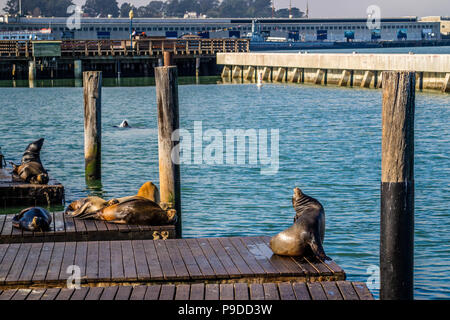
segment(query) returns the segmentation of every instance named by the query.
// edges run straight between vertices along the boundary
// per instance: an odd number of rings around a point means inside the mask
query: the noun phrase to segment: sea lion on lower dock
[[[23,210],[17,215],[12,220],[13,227],[19,228],[24,230],[36,232],[37,231],[49,231],[52,220],[51,215],[45,209],[38,207],[32,207]]]
[[[20,165],[16,165],[11,162],[13,169],[13,177],[17,177],[21,180],[29,183],[36,184],[47,184],[49,180],[48,173],[44,168],[41,162],[40,157],[40,152],[45,138],[42,138],[29,144],[25,150]]]
[[[294,219],[294,224],[289,228],[281,232],[272,238],[270,242],[270,247],[275,254],[285,256],[303,256],[307,254],[309,250],[317,257],[323,260],[329,260],[323,248],[323,244],[325,229],[325,212],[323,206],[317,200],[302,193],[299,188],[295,188],[292,200],[296,215]]]
[[[73,217],[83,217],[84,215],[88,215],[96,213],[99,210],[109,205],[116,203],[116,198],[111,201],[107,201],[99,197],[92,196],[74,201],[69,205],[65,211],[65,215],[66,214]]]

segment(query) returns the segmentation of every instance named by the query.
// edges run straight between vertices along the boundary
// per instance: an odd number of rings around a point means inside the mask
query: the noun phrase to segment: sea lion
[[[65,215],[66,214],[73,217],[81,217],[85,215],[93,214],[99,210],[109,205],[117,203],[117,199],[113,199],[109,201],[107,201],[99,197],[93,196],[85,198],[74,201],[69,205],[65,211]]]
[[[16,165],[11,162],[13,169],[13,176],[17,176],[19,179],[29,183],[36,184],[47,184],[49,180],[48,174],[42,165],[40,158],[40,153],[42,146],[44,142],[44,138],[42,138],[29,144],[25,150],[20,165]]]
[[[127,120],[123,120],[119,126],[115,126],[113,127],[122,128],[131,128],[131,126],[129,124]]]
[[[38,207],[32,207],[23,210],[17,215],[12,220],[13,227],[35,232],[38,231],[50,231],[50,225],[52,221],[52,217],[45,209]]]
[[[83,215],[82,219],[91,218],[99,220],[103,220],[115,223],[123,224],[146,225],[164,225],[176,223],[176,210],[172,209],[165,211],[155,202],[140,196],[134,196],[122,202],[107,206],[93,214]]]
[[[325,227],[325,212],[323,206],[317,200],[302,193],[299,188],[295,188],[292,201],[296,214],[293,225],[289,228],[281,232],[272,238],[270,242],[270,247],[275,254],[285,256],[303,256],[307,255],[309,250],[317,257],[323,260],[329,260],[325,253],[322,244],[324,239]]]

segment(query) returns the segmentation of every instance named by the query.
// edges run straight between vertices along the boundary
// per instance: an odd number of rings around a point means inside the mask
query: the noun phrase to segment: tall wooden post
[[[173,65],[172,56],[172,52],[168,51],[164,51],[163,55],[164,59],[164,66],[166,67],[171,66]]]
[[[383,72],[382,139],[382,167],[381,200],[380,249],[380,299],[385,300],[408,300],[413,299],[414,234],[414,124],[415,102],[415,72]]]
[[[179,142],[172,141],[172,133],[179,128],[178,82],[177,77],[177,69],[174,65],[167,67],[159,67],[155,68],[155,76],[157,103],[158,125],[158,140],[159,162],[160,194],[161,203],[167,203],[177,211],[178,220],[176,226],[177,237],[181,238],[182,234],[181,206],[180,185],[180,169],[179,164],[173,162],[171,156],[172,150]]]
[[[85,172],[86,180],[101,180],[101,99],[102,73],[99,71],[89,71],[83,73],[84,101],[84,138],[85,160]]]

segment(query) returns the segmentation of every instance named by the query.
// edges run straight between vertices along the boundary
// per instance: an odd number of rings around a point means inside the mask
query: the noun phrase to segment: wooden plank
[[[66,227],[65,229],[64,214],[63,212],[55,212],[53,213],[54,217],[54,233],[62,235],[65,235]]]
[[[98,280],[99,268],[99,243],[96,241],[90,241],[87,245],[87,257],[86,274],[86,278],[92,280]]]
[[[359,300],[359,297],[355,290],[350,282],[342,281],[337,281],[336,283],[345,301],[346,300]]]
[[[22,272],[24,265],[29,253],[31,248],[31,244],[27,243],[29,244],[21,244],[21,245],[15,259],[5,280],[5,284],[7,282],[16,284],[18,281],[21,272]]]
[[[68,216],[64,214],[63,214],[65,226],[65,229],[66,233],[75,233],[76,231],[75,225],[74,218]]]
[[[241,256],[239,253],[231,243],[229,239],[230,238],[219,238],[219,241],[232,260],[239,270],[242,276],[253,276],[255,275],[247,263]]]
[[[31,245],[31,248],[23,269],[19,277],[18,282],[21,283],[26,283],[30,282],[33,276],[38,262],[42,247],[43,247],[41,243],[35,243]]]
[[[159,241],[157,242],[161,243],[166,246],[166,248],[177,276],[177,280],[186,280],[190,278],[189,273],[182,258],[181,254],[176,244],[177,240],[173,239],[169,239],[164,241]]]
[[[281,300],[296,300],[296,297],[292,287],[292,284],[287,282],[282,282],[284,283],[279,283],[278,286],[279,291]]]
[[[10,269],[20,248],[20,244],[11,244],[10,246],[9,244],[7,251],[4,256],[2,263],[0,265],[0,283],[4,282],[6,279],[8,275]]]
[[[239,277],[242,275],[238,268],[233,262],[232,260],[228,255],[223,247],[220,243],[218,239],[210,238],[208,240],[211,247],[214,251],[218,258],[230,277]]]
[[[64,253],[62,260],[61,268],[60,270],[59,277],[57,277],[61,280],[65,280],[70,276],[67,272],[67,270],[69,266],[73,266],[75,263],[75,257],[77,244],[74,242],[69,242],[65,244]]]
[[[264,292],[265,300],[278,300],[280,299],[277,286],[275,283],[263,283]]]
[[[111,301],[109,300],[114,300],[116,293],[119,287],[117,286],[111,286],[109,287],[105,287],[100,298],[100,300],[106,300]]]
[[[290,260],[294,262],[297,265],[303,270],[305,276],[309,278],[316,278],[320,276],[319,270],[306,259],[307,258],[301,257],[290,257]],[[329,273],[330,272],[327,268],[327,272]]]
[[[311,283],[307,283],[307,286],[311,296],[312,300],[327,300],[327,297],[320,283],[318,282],[313,282]]]
[[[71,300],[80,301],[84,300],[88,293],[90,288],[88,287],[82,287],[80,288],[75,290],[75,291],[72,295],[70,299]]]
[[[99,300],[103,292],[104,288],[100,287],[93,287],[89,288],[88,292],[84,300],[89,301],[95,301]]]
[[[352,282],[352,284],[355,290],[358,295],[360,300],[374,300],[374,298],[372,294],[364,283],[360,282]]]
[[[12,223],[12,219],[14,215],[7,215],[6,219],[5,220],[1,235],[2,238],[10,238],[12,233],[13,228]]]
[[[59,293],[61,289],[59,288],[48,288],[45,292],[41,297],[40,299],[41,301],[44,300],[48,301],[49,300],[54,300]]]
[[[204,300],[205,288],[205,284],[203,283],[194,283],[196,284],[192,284],[190,290],[190,300],[195,300],[197,301]]]
[[[86,279],[86,275],[87,255],[87,247],[88,243],[86,242],[77,242],[76,249],[74,264],[75,265],[79,267],[80,269],[81,280]]]
[[[264,289],[262,284],[254,283],[253,283],[249,285],[250,293],[250,299],[253,300],[264,300]]]
[[[6,254],[7,250],[8,250],[9,244],[0,244],[0,264],[2,263],[4,255]]]
[[[233,237],[228,239],[229,241],[234,247],[238,252],[239,254],[250,268],[253,274],[259,274],[267,276],[265,269],[260,266],[253,254],[252,254],[248,251],[247,247],[244,246],[242,242],[242,238],[238,237]]]
[[[39,282],[45,280],[48,269],[48,267],[50,263],[50,259],[52,255],[54,244],[55,243],[43,243],[42,246],[40,254],[32,279],[33,282]]]
[[[18,289],[14,295],[11,300],[15,300],[17,301],[21,300],[25,300],[30,293],[31,291],[31,289]]]
[[[219,276],[225,278],[229,278],[229,274],[225,267],[222,264],[212,248],[209,243],[208,239],[188,239],[187,242],[202,273],[206,279],[213,279]]]
[[[62,288],[59,293],[55,299],[55,300],[62,301],[66,301],[71,299],[71,297],[74,293],[76,289]]]
[[[33,301],[40,300],[44,293],[45,293],[46,289],[33,289],[30,293],[27,298],[27,301]]]
[[[0,215],[0,235],[2,235],[2,232],[3,228],[6,218],[7,215]]]
[[[161,264],[159,262],[157,253],[154,245],[154,241],[150,240],[143,240],[144,250],[145,248],[145,253],[150,272],[151,278],[153,280],[163,280],[164,276],[161,268]]]
[[[99,244],[99,254],[98,261],[99,259],[98,266],[99,269],[98,274],[98,280],[101,281],[110,281],[111,279],[111,259],[110,242],[108,241],[100,241]]]
[[[58,280],[60,273],[62,261],[64,255],[65,243],[55,243],[53,248],[52,255],[50,259],[50,263],[47,271],[45,280],[48,281],[53,281]]]
[[[308,291],[308,289],[305,283],[301,282],[296,282],[291,285],[296,296],[297,300],[311,300],[311,297]]]
[[[327,300],[341,300],[343,299],[341,294],[340,293],[338,288],[337,287],[335,282],[324,281],[326,282],[322,282],[321,284],[327,297]]]
[[[18,289],[14,289],[10,290],[4,290],[0,296],[0,301],[7,301],[11,300],[14,295]]]
[[[220,300],[234,300],[234,288],[233,284],[221,284],[219,285],[220,291]]]
[[[143,285],[138,285],[140,286],[135,286],[132,291],[130,298],[130,300],[136,301],[140,300],[144,300],[145,294],[146,294],[147,286]]]
[[[119,286],[119,288],[115,297],[115,300],[128,301],[131,295],[132,287],[130,286]]]
[[[205,300],[219,300],[219,284],[206,284],[205,291]]]
[[[147,287],[147,290],[145,295],[144,300],[158,300],[161,289],[161,285],[151,285]]]
[[[137,279],[137,274],[132,244],[130,240],[126,240],[128,241],[121,241],[123,258],[124,270],[124,276],[127,281],[136,281]]]
[[[87,233],[87,231],[83,220],[78,219],[74,219],[73,221],[75,225],[76,232],[81,234],[86,233]]]
[[[124,279],[124,271],[122,254],[122,250],[121,243],[118,241],[111,241],[110,243],[111,255],[111,280],[115,281]]]
[[[234,283],[235,296],[235,300],[249,300],[249,291],[248,284],[246,283],[236,283],[235,285]]]
[[[157,240],[154,243],[159,260],[164,276],[164,279],[167,280],[172,279],[176,279],[176,273],[171,260],[168,253],[163,241]]]
[[[175,300],[189,300],[190,286],[191,285],[182,284],[180,284],[176,286]]]
[[[245,238],[240,238],[243,244],[258,263],[264,270],[269,276],[279,276],[280,272],[272,265],[267,257],[263,255],[259,249],[255,246],[252,241],[250,241],[248,237],[243,237]]]
[[[204,277],[200,270],[199,266],[196,261],[190,248],[186,241],[187,240],[182,239],[177,240],[177,245],[180,252],[185,265],[191,279],[208,279],[212,277]],[[209,268],[210,272],[209,276],[211,273],[214,278],[214,273],[208,263],[207,265]],[[201,249],[197,246],[199,251],[201,252]]]
[[[328,261],[323,261],[323,262],[333,273],[336,277],[341,278],[340,280],[345,280],[345,271],[333,260],[326,260]]]
[[[161,286],[161,290],[159,298],[159,300],[173,300],[175,292],[175,285],[167,284]]]
[[[150,279],[150,272],[145,254],[145,251],[143,243],[141,240],[134,240],[136,241],[132,241],[133,251],[136,266],[137,278],[139,280],[145,280]]]
[[[304,260],[310,264],[317,272],[320,276],[332,276],[333,274],[333,272],[319,259],[313,258],[309,258],[305,257]]]

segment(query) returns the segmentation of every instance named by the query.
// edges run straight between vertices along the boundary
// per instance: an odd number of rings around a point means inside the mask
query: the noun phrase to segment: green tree
[[[94,17],[98,16],[105,17],[110,14],[114,17],[118,17],[119,15],[119,9],[118,4],[116,0],[86,0],[86,1],[83,7],[82,7],[85,14],[90,15],[88,16]]]
[[[221,17],[225,17],[229,18],[236,17],[234,18],[243,17],[247,17],[248,11],[249,0],[223,0],[220,5],[218,9],[218,16]]]
[[[63,17],[68,16],[67,9],[70,5],[74,5],[71,0],[22,0],[22,14],[27,15],[40,15],[49,17],[54,16]],[[19,14],[19,4],[18,0],[8,0],[5,7],[3,9],[6,13],[11,14]]]
[[[132,5],[129,3],[126,2],[122,4],[119,10],[120,14],[120,17],[127,18],[129,17],[129,13],[132,8],[136,15],[136,7]]]

